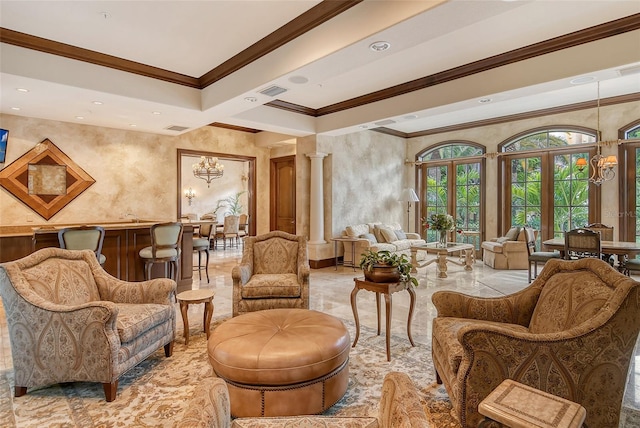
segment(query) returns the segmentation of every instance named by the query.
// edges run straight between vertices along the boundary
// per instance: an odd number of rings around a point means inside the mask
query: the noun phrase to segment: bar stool
[[[151,239],[152,245],[144,248],[139,251],[140,257],[144,260],[145,266],[145,279],[151,279],[151,267],[156,263],[169,263],[171,267],[169,277],[177,281],[179,270],[179,264],[181,253],[181,243],[183,230],[183,226],[181,222],[169,222],[167,223],[155,224],[150,227]]]
[[[78,227],[70,227],[59,230],[58,233],[59,246],[63,249],[76,250],[81,250],[88,249],[93,250],[101,266],[103,266],[106,261],[106,256],[101,253],[105,235],[105,229],[99,226],[82,226]]]
[[[209,256],[210,242],[212,234],[213,229],[213,223],[201,223],[198,237],[193,237],[193,250],[198,252],[198,266],[196,270],[194,267],[194,271],[198,270],[199,276],[199,280],[201,280],[201,271],[204,269],[206,273],[207,283],[209,283],[208,267],[209,261]],[[202,267],[201,260],[202,251],[206,254],[206,263],[204,267]]]

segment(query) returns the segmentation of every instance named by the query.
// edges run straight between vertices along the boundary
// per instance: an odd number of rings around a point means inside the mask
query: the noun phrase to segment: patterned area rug
[[[165,358],[163,350],[159,350],[120,379],[117,398],[111,403],[105,402],[102,385],[82,382],[63,384],[29,391],[27,395],[14,399],[12,395],[13,381],[13,370],[0,373],[0,427],[62,427],[172,427],[180,418],[187,402],[201,379],[213,375],[207,359],[205,334],[194,328],[188,348],[184,344],[181,331],[177,337],[172,358]],[[424,399],[425,411],[432,422],[431,426],[439,428],[460,428],[451,414],[451,408],[444,388],[435,384],[429,345],[418,343],[413,348],[406,337],[392,336],[391,362],[387,362],[384,335],[376,336],[375,330],[362,325],[359,343],[350,352],[350,377],[348,390],[344,397],[325,413],[333,415],[376,416],[383,376],[389,371],[401,371],[409,374]],[[344,321],[353,338],[355,330],[352,321]],[[225,319],[219,318],[214,321],[214,326]]]

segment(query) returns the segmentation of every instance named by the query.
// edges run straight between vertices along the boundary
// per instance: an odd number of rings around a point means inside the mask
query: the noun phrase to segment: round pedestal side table
[[[185,345],[188,345],[189,341],[189,333],[188,308],[189,304],[195,304],[204,303],[203,328],[208,340],[210,333],[210,325],[214,308],[213,303],[214,291],[205,289],[199,289],[195,290],[190,290],[182,292],[177,295],[177,299],[179,303],[184,326],[184,331]]]

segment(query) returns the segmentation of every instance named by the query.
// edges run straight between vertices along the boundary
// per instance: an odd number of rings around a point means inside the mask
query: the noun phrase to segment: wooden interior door
[[[295,156],[288,156],[284,157],[276,158],[271,159],[270,175],[270,220],[270,230],[279,230],[293,234],[296,234],[296,212],[295,203],[296,199],[295,186]]]

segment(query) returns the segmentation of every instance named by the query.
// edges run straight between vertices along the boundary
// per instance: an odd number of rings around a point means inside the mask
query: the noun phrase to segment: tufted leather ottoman
[[[321,413],[341,398],[347,389],[350,342],[349,334],[343,323],[335,317],[315,311],[303,309],[271,309],[244,314],[228,320],[214,330],[208,341],[208,352],[209,360],[216,375],[227,382],[230,398],[231,414],[236,417],[259,416],[286,416]]]

